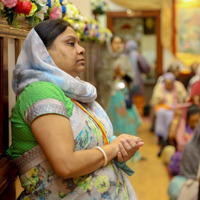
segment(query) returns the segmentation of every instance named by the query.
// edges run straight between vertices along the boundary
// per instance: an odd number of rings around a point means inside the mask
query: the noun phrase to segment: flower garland
[[[18,21],[19,16],[24,18],[28,20],[32,28],[37,24],[44,20],[53,19],[63,18],[64,20],[68,21],[75,30],[82,41],[93,41],[97,42],[104,43],[106,39],[111,37],[112,35],[109,29],[101,26],[99,22],[93,19],[82,16],[76,6],[72,4],[67,2],[67,0],[0,0],[0,14],[8,23],[11,27],[11,25],[17,28],[20,28]]]
[[[97,21],[91,18],[87,18],[87,17],[81,15],[79,11],[73,4],[69,3],[66,6],[66,15],[62,18],[67,21],[68,21],[75,30],[82,41],[93,41],[103,43],[112,36],[112,34],[110,30],[104,27]]]

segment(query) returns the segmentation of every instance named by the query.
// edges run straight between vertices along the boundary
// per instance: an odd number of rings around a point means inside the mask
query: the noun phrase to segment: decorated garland
[[[18,22],[18,18],[21,17],[29,21],[30,26],[33,27],[37,24],[44,20],[62,18],[70,23],[73,27],[82,41],[93,41],[97,42],[104,43],[106,39],[111,37],[112,35],[109,29],[101,26],[99,22],[91,18],[88,18],[80,14],[80,13],[76,6],[72,4],[67,2],[67,0],[0,0],[0,15],[7,21],[10,26],[14,26],[16,28],[21,28]]]

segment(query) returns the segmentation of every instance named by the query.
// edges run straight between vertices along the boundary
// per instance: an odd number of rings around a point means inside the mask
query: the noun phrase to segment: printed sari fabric
[[[58,199],[70,200],[77,199],[85,200],[92,199],[119,199],[123,200],[127,199],[137,199],[134,191],[125,173],[115,165],[113,161],[106,166],[101,168],[90,174],[77,178],[65,179],[55,174],[50,164],[39,145],[37,145],[15,160],[19,167],[20,164],[20,179],[22,186],[25,189],[19,198],[24,200],[33,199],[49,199],[53,200]],[[75,103],[74,105],[72,114],[69,118],[73,130],[75,146],[75,151],[94,148],[96,146],[100,146],[104,145],[104,140],[100,129],[92,118],[78,107]],[[90,113],[98,118],[104,126],[106,130],[108,138],[109,138],[113,135],[112,126],[106,114],[99,104],[94,102],[88,104],[85,107]],[[13,129],[15,129],[15,124],[13,118]],[[77,118],[83,119],[77,122]],[[20,119],[16,120],[18,124]]]

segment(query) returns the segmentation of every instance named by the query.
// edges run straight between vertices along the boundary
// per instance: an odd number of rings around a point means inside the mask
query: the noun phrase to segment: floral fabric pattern
[[[99,199],[122,200],[129,199],[136,200],[137,198],[133,189],[128,179],[125,174],[122,170],[117,168],[113,161],[109,162],[107,166],[99,168],[99,169],[92,173],[81,177],[75,178],[65,179],[55,174],[48,160],[44,160],[44,161],[34,167],[20,177],[21,183],[25,190],[22,193],[19,198],[21,200],[43,200],[48,199],[53,200],[58,199],[71,200],[75,199],[86,200],[90,199],[95,200]],[[75,137],[75,150],[91,149],[95,146],[99,146],[103,145],[104,140],[100,129],[92,119],[88,115],[84,113],[85,117],[85,122],[83,127],[79,134]],[[89,107],[84,107],[90,112],[98,117],[106,128],[108,139],[113,135],[112,131],[112,127],[104,110],[95,102],[94,102],[89,105]],[[73,113],[77,113],[77,109],[81,109],[75,105],[74,106]],[[77,130],[72,125],[72,129]],[[73,116],[69,119],[72,120]],[[97,116],[97,112],[99,113]]]

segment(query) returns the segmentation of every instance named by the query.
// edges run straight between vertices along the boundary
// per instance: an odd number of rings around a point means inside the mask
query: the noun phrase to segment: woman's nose
[[[78,54],[84,54],[85,53],[85,49],[81,46],[79,45],[77,50]]]

